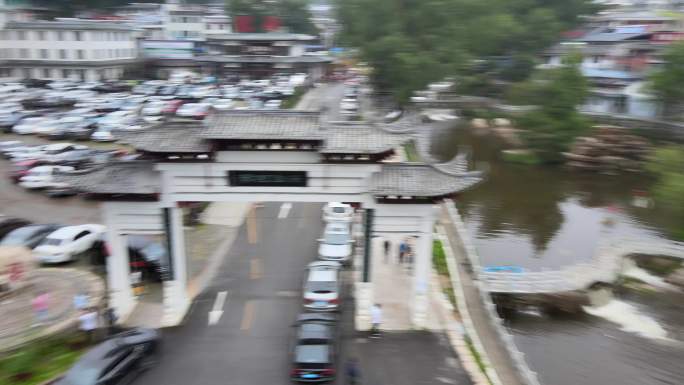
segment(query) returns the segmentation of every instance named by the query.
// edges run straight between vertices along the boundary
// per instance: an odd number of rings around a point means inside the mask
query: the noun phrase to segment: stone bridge
[[[552,270],[533,272],[507,272],[503,271],[497,272],[486,271],[486,269],[478,268],[478,277],[484,283],[489,292],[500,293],[521,293],[525,294],[566,292],[585,289],[596,283],[612,283],[617,279],[623,268],[623,261],[626,256],[633,254],[660,255],[675,258],[684,259],[684,242],[650,241],[643,242],[625,239],[616,239],[600,246],[591,261],[564,267],[558,270]]]

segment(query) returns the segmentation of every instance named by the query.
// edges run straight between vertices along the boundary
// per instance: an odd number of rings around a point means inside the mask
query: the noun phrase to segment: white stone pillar
[[[189,307],[190,303],[189,297],[187,291],[187,267],[183,226],[182,209],[175,205],[169,208],[169,219],[168,231],[166,235],[168,238],[170,247],[171,267],[173,274],[173,278],[164,282],[163,286],[164,292],[163,300],[164,308],[164,313],[162,321],[162,326],[173,326],[179,324],[182,320]]]
[[[416,247],[414,259],[413,294],[412,315],[411,315],[414,328],[425,328],[428,315],[428,290],[431,274],[433,239],[433,232],[435,217],[435,206],[429,206],[421,220],[419,236],[416,243]]]
[[[110,307],[114,308],[119,321],[123,323],[133,310],[137,302],[132,290],[130,279],[130,267],[126,236],[119,233],[116,218],[116,203],[103,203],[102,206],[106,228],[106,239],[110,254],[106,260],[108,294]]]

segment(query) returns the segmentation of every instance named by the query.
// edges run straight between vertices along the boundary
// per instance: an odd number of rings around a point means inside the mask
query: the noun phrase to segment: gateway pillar
[[[163,290],[164,296],[163,300],[164,310],[162,321],[162,325],[176,325],[181,321],[191,303],[187,293],[187,270],[183,226],[182,210],[175,205],[172,207],[167,207],[163,208],[163,215],[164,225],[166,232],[167,249],[168,257],[166,278],[163,283]]]
[[[106,260],[109,306],[113,308],[120,321],[124,321],[129,316],[136,304],[136,300],[133,294],[130,279],[130,268],[128,250],[126,236],[119,233],[116,218],[116,209],[110,202],[103,205],[104,220],[107,230],[106,235],[107,243],[109,247],[109,255]]]
[[[429,284],[431,277],[431,272],[433,245],[433,231],[435,219],[436,206],[428,206],[428,210],[421,220],[414,258],[413,295],[412,312],[411,314],[412,322],[415,328],[425,328],[428,315],[428,301]]]

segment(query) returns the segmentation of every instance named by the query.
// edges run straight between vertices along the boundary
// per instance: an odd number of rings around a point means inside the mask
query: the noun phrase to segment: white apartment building
[[[16,80],[28,78],[47,79],[78,79],[90,81],[118,79],[122,77],[125,66],[135,62],[138,57],[138,45],[135,31],[129,25],[76,19],[59,19],[55,21],[7,21],[0,31],[0,80]]]

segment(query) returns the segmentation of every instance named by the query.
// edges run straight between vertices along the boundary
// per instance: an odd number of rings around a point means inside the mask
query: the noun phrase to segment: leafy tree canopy
[[[341,44],[359,48],[363,59],[374,67],[373,79],[378,86],[391,90],[399,102],[405,102],[413,91],[448,75],[457,75],[466,72],[472,59],[496,56],[507,56],[513,58],[505,76],[517,81],[526,77],[533,67],[532,56],[558,39],[560,32],[575,26],[580,15],[593,12],[594,7],[589,0],[337,0],[338,18],[343,27],[340,39]]]
[[[656,201],[663,205],[673,214],[680,218],[679,227],[673,230],[674,235],[680,239],[684,239],[684,146],[671,145],[663,148],[659,148],[652,157],[647,166],[648,170],[658,177],[658,181],[654,188],[654,194]]]
[[[682,103],[684,99],[684,42],[679,42],[671,45],[665,52],[663,56],[664,64],[662,69],[652,74],[650,78],[650,83],[653,90],[664,103],[666,108],[665,115],[672,115],[676,106]]]

